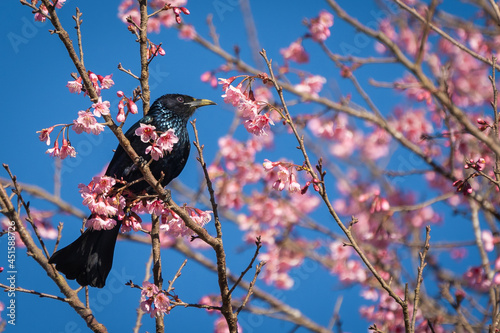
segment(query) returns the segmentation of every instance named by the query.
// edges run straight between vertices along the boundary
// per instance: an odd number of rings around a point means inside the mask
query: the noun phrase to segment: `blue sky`
[[[50,24],[34,22],[31,10],[15,1],[8,1],[0,21],[2,53],[0,62],[3,128],[0,134],[0,162],[8,164],[20,181],[52,190],[54,165],[52,159],[45,155],[46,146],[39,141],[35,132],[56,123],[70,123],[79,111],[90,107],[89,100],[80,95],[70,94],[65,86],[74,68],[60,40],[47,32]],[[227,129],[234,114],[222,101],[220,89],[214,89],[199,80],[201,74],[222,64],[221,59],[191,42],[177,39],[177,31],[163,29],[161,33],[149,35],[152,41],[163,45],[167,55],[154,60],[151,69],[151,94],[154,99],[166,93],[184,93],[199,98],[207,98],[219,103],[218,107],[202,109],[195,115],[201,141],[206,146],[205,157],[210,162],[216,152],[220,129]],[[81,9],[85,66],[94,72],[103,75],[112,74],[116,85],[107,93],[112,103],[118,89],[129,95],[139,83],[117,69],[118,62],[137,74],[139,66],[139,52],[134,38],[117,17],[117,1],[69,1],[59,12],[60,19],[75,42],[72,17],[76,5]],[[134,324],[140,293],[116,282],[126,280],[143,281],[144,264],[149,255],[149,247],[119,241],[115,254],[115,262],[106,287],[102,290],[90,289],[96,316],[111,332],[130,331]],[[300,21],[317,16],[320,9],[328,7],[322,2],[290,1],[286,2],[257,0],[251,3],[259,38],[269,57],[281,61],[279,49],[288,45],[307,31]],[[261,280],[258,285],[326,327],[343,286],[316,263],[307,261],[304,266],[291,273],[296,285],[290,292],[267,288]],[[87,183],[110,159],[117,142],[109,130],[99,136],[73,135],[72,142],[79,153],[76,159],[63,161],[61,197],[86,212],[76,186],[80,183]],[[84,322],[65,303],[18,293],[17,322],[15,329],[9,326],[7,331],[26,331],[35,327],[41,332],[82,332],[86,330]],[[187,6],[191,12],[184,20],[194,25],[201,35],[208,38],[208,29],[204,23],[207,14],[211,12],[223,47],[230,51],[234,45],[240,45],[242,59],[252,64],[237,0],[219,1],[190,1]],[[202,295],[217,292],[218,288],[215,275],[202,268],[190,260],[176,286],[184,301],[197,302]],[[20,248],[17,253],[18,285],[25,288],[59,295],[57,288],[39,267]],[[334,51],[349,50],[357,55],[373,55],[373,43],[354,31],[336,17],[331,36],[327,43]],[[215,317],[202,310],[177,308],[165,319],[168,331],[197,332],[200,326],[209,330]],[[244,269],[254,251],[249,247],[241,251],[240,233],[233,224],[225,223],[224,228],[225,243],[228,247],[228,264],[232,272],[237,273]],[[357,332],[365,331],[368,326],[356,312],[360,302],[357,287],[343,292],[341,312],[344,331]],[[294,327],[290,323],[243,314],[239,320],[245,332],[289,331]],[[348,93],[351,86],[344,86],[335,67],[323,68],[324,62],[306,64],[303,69],[325,76],[330,81],[324,95],[337,96]],[[364,23],[373,23],[383,13],[365,1],[361,11],[359,2],[340,1],[347,11]],[[398,76],[398,66],[389,65],[381,69],[373,67],[359,71],[360,79],[383,76],[384,82]],[[162,254],[165,281],[173,276],[184,258],[170,249]],[[193,149],[190,161],[179,179],[195,189],[201,180],[200,170],[194,158]],[[65,221],[63,246],[77,237],[81,223],[76,219],[57,214],[53,222]],[[381,98],[375,88],[371,88],[372,97],[381,110],[390,109],[398,97],[389,102],[385,93]],[[272,153],[276,160],[294,149],[285,139],[279,139]],[[388,163],[396,167],[410,158],[407,152],[398,151]],[[141,332],[154,330],[154,320],[144,317]],[[51,209],[49,204],[33,198],[32,206],[41,209]],[[312,55],[320,49],[310,41],[305,46]],[[213,253],[205,250],[204,255],[214,260]],[[0,247],[6,247],[6,238],[1,237]],[[0,301],[6,302],[7,296],[0,292]],[[0,266],[5,266],[6,257],[1,256]],[[312,112],[305,106],[301,112]],[[221,12],[220,2],[226,5]],[[246,133],[239,133],[242,139]]]

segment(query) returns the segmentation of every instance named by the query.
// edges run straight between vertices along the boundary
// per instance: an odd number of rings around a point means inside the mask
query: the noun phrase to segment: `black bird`
[[[172,151],[156,161],[152,161],[149,167],[156,179],[163,177],[161,182],[163,187],[180,174],[186,164],[190,150],[190,143],[187,128],[187,122],[198,107],[217,104],[209,100],[193,98],[189,96],[177,94],[167,94],[157,99],[152,105],[148,114],[132,126],[125,134],[135,151],[147,162],[152,157],[144,152],[150,144],[142,142],[140,137],[134,134],[141,123],[155,126],[158,132],[164,132],[173,128],[179,140],[173,147]],[[115,218],[117,222],[116,226],[109,230],[96,230],[89,228],[77,239],[69,245],[53,254],[48,263],[56,264],[56,269],[65,275],[69,279],[75,279],[81,285],[102,288],[111,269],[116,241],[122,221]],[[129,182],[142,178],[142,174],[136,165],[119,144],[105,174],[109,176]],[[136,195],[146,192],[152,194],[154,193],[147,182],[143,180],[127,188]]]

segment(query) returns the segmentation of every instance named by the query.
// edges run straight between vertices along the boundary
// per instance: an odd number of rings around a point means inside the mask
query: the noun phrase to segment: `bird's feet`
[[[142,156],[138,156],[135,160],[136,161],[134,161],[136,165],[143,167],[147,164],[147,162]]]

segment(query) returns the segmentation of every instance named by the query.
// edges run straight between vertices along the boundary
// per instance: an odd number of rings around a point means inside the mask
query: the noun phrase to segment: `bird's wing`
[[[106,174],[108,176],[129,181],[133,181],[135,179],[130,179],[130,175],[137,169],[135,164],[124,150],[122,146],[119,144],[111,161],[107,169]],[[135,135],[136,128],[139,128],[141,123],[146,124],[153,122],[153,117],[149,116],[145,116],[129,128],[125,134],[131,145],[135,150],[139,156],[145,157],[145,151],[147,144],[142,142],[139,136]]]

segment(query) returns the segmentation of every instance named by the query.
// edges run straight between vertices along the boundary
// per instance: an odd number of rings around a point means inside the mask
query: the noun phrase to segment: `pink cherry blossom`
[[[289,46],[288,48],[282,48],[280,51],[285,60],[290,60],[294,61],[298,63],[307,63],[309,60],[309,56],[302,45],[301,41],[299,39],[298,41],[292,42]]]
[[[77,119],[73,121],[72,129],[78,134],[81,134],[82,132],[91,133],[91,132],[96,135],[100,134],[104,130],[104,126],[98,123],[94,116],[91,112],[85,111],[79,111]]]
[[[194,235],[194,232],[186,226],[183,220],[174,212],[167,209],[161,216],[161,222],[160,229],[164,231],[170,235],[176,237],[181,237],[190,236]],[[195,222],[202,227],[211,220],[211,211],[202,211],[198,209],[191,207],[186,206],[183,207],[194,222]]]
[[[118,105],[118,113],[116,119],[120,123],[125,121],[126,119],[126,117],[124,109],[123,101],[120,101]]]
[[[80,94],[82,90],[82,79],[81,77],[77,77],[79,78],[73,81],[68,81],[66,87],[68,87],[70,92],[72,93],[76,93]]]
[[[47,145],[50,145],[50,133],[53,131],[54,127],[54,126],[47,128],[40,130],[42,131],[38,131],[35,133],[40,133],[39,138],[40,141],[45,141]]]
[[[101,84],[101,88],[103,89],[107,89],[111,88],[114,84],[114,82],[112,79],[113,74],[111,74],[103,77],[99,75],[98,74],[98,78]]]
[[[483,242],[484,248],[487,252],[490,252],[494,250],[495,239],[494,239],[493,235],[490,230],[483,230],[481,233],[481,237]]]
[[[130,214],[125,217],[122,222],[122,226],[121,230],[122,232],[126,232],[131,230],[138,231],[142,229],[142,220],[138,215],[134,214]]]
[[[224,102],[230,104],[234,105],[232,106],[238,106],[243,100],[243,102],[247,100],[247,98],[243,92],[241,91],[242,87],[241,83],[235,87],[229,84],[225,90],[225,94],[221,96],[224,98]],[[226,84],[222,80],[224,79],[219,79],[219,84]]]
[[[479,291],[485,292],[490,289],[491,283],[486,274],[482,266],[476,266],[474,267],[470,267],[463,275],[464,280],[470,287]]]
[[[156,140],[158,136],[155,130],[156,128],[155,126],[142,123],[140,123],[140,127],[135,130],[135,135],[140,136],[142,142],[147,143],[151,140],[155,141]]]
[[[158,216],[159,216],[164,213],[164,204],[161,200],[157,199],[156,200],[152,200],[147,202],[147,204],[146,208],[148,213],[150,214],[154,214]]]
[[[130,99],[129,99],[127,103],[127,107],[129,112],[133,114],[137,114],[138,112],[138,108],[134,101]]]
[[[68,140],[64,139],[63,138],[63,143],[60,152],[60,156],[58,156],[62,159],[64,159],[69,156],[70,157],[76,157],[76,153],[75,148],[71,146]]]
[[[116,183],[116,181],[114,178],[107,176],[94,176],[92,180],[91,184],[93,187],[92,192],[98,194],[107,194],[112,188]]]
[[[113,228],[116,224],[116,220],[98,215],[93,215],[92,217],[87,220],[86,225],[87,228],[91,228],[95,230],[109,230]]]
[[[319,75],[315,75],[313,76],[309,76],[303,80],[299,84],[295,85],[295,89],[300,92],[303,93],[309,94],[314,97],[318,97],[318,93],[322,90],[323,84],[326,83],[326,79],[323,77]]]
[[[55,141],[53,148],[48,149],[46,152],[46,153],[50,154],[51,157],[58,157],[60,156],[60,152],[59,145],[58,141]]]
[[[225,317],[221,316],[218,316],[218,318],[214,323],[214,328],[213,332],[216,333],[225,333],[229,332],[229,328],[226,320]],[[238,332],[242,333],[244,332],[242,328],[238,322],[237,325],[237,330]]]
[[[167,296],[162,292],[158,293],[154,299],[154,304],[156,308],[160,313],[160,315],[169,314],[170,310],[170,302]]]
[[[151,154],[152,158],[156,161],[163,157],[163,150],[155,143],[157,142],[154,142],[146,148],[145,153],[147,154]]]
[[[41,4],[39,8],[40,11],[35,13],[34,19],[36,20],[34,21],[45,22],[46,18],[46,15],[48,15],[48,11],[45,5]]]
[[[179,31],[179,37],[183,39],[193,40],[196,36],[196,32],[194,26],[193,26],[189,24],[186,24],[182,26]]]
[[[264,169],[268,172],[267,179],[274,182],[272,186],[275,189],[281,191],[286,188],[290,192],[292,193],[301,191],[301,186],[296,180],[295,167],[292,163],[286,162],[272,162],[266,159],[264,163],[263,162]]]
[[[159,291],[158,287],[154,284],[147,281],[144,281],[142,285],[142,289],[141,294],[142,295],[146,297],[153,297],[157,295]]]
[[[97,117],[99,117],[102,115],[107,115],[110,113],[109,106],[110,108],[110,103],[111,102],[107,101],[102,102],[102,98],[100,96],[98,99],[98,102],[93,104],[92,107],[94,110],[93,114]]]
[[[176,144],[179,140],[179,139],[176,135],[174,129],[169,129],[169,130],[161,134],[159,138],[157,139],[156,143],[161,150],[165,152],[171,152],[173,149],[174,144]]]
[[[314,41],[321,42],[326,40],[330,36],[330,32],[329,28],[333,25],[334,20],[333,15],[326,11],[327,10],[322,10],[317,18],[311,19],[309,27],[309,30]]]

